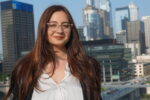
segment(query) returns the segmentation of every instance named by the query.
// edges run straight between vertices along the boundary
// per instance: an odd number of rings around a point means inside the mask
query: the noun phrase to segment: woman
[[[31,52],[17,62],[14,69],[12,73],[10,88],[8,93],[4,100],[6,100],[13,93],[13,100],[100,100],[100,67],[97,61],[92,58],[88,57],[85,53],[81,44],[76,27],[72,18],[68,10],[64,7],[60,5],[55,5],[47,8],[41,17],[38,28],[38,36],[35,44]]]

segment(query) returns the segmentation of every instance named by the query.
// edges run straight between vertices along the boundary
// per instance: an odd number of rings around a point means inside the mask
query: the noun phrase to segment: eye
[[[57,27],[57,24],[49,24],[47,25],[51,28],[53,28]]]
[[[70,28],[71,24],[66,23],[61,26],[64,28]]]

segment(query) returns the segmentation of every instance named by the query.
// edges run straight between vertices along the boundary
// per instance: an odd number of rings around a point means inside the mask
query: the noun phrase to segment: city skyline
[[[38,22],[40,17],[43,11],[44,10],[50,5],[56,4],[60,4],[66,6],[68,8],[72,15],[77,26],[82,26],[83,24],[83,8],[85,8],[86,4],[86,0],[83,0],[79,2],[80,1],[74,0],[50,0],[52,1],[48,0],[44,0],[44,2],[40,0],[24,0],[26,1],[19,0],[15,0],[18,1],[26,3],[32,4],[34,8],[34,14],[35,30],[35,35],[36,37]],[[150,1],[146,0],[121,0],[123,1],[119,0],[110,0],[112,8],[113,23],[114,25],[114,10],[119,7],[127,6],[131,1],[136,4],[139,8],[139,12],[140,20],[142,16],[150,16],[150,12],[147,10],[150,9],[149,5]],[[0,53],[2,53],[2,49],[1,51],[2,44],[0,40]],[[0,2],[5,1],[7,0],[0,0]],[[71,6],[73,5],[78,5],[76,6]],[[0,39],[1,41],[1,37],[0,35]]]
[[[40,17],[44,10],[48,7],[55,4],[58,5],[62,5],[66,7],[72,15],[72,16],[77,27],[81,42],[87,55],[95,59],[99,62],[101,71],[101,75],[99,76],[101,83],[101,95],[103,100],[143,100],[144,96],[145,95],[150,97],[150,93],[147,91],[150,91],[150,40],[150,29],[149,31],[150,23],[150,6],[149,7],[150,0],[144,0],[82,0],[80,3],[79,0],[43,0],[43,2],[40,0],[0,0],[0,57],[4,57],[0,61],[0,77],[0,84],[2,88],[1,90],[7,88],[6,86],[9,84],[9,76],[12,70],[14,65],[19,58],[29,53],[33,46],[35,40],[37,36],[37,29]],[[98,7],[94,2],[98,3],[102,6]],[[3,55],[1,53],[3,49]],[[25,61],[23,59],[23,65]],[[6,73],[6,77],[2,77],[5,75]],[[115,36],[117,37],[113,36],[113,32]]]

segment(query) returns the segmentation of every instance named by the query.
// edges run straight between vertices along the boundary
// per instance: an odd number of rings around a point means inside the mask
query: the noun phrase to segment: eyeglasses
[[[63,31],[66,31],[70,29],[73,24],[69,23],[70,22],[65,22],[60,25],[58,23],[52,22],[47,23],[48,26],[51,31],[55,31],[58,30],[59,27],[61,27]]]

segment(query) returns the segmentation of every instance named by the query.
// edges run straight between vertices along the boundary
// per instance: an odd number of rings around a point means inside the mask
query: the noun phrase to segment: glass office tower
[[[95,8],[94,3],[95,5],[94,0],[87,0],[86,9],[85,7],[83,11],[84,21],[84,35],[86,40],[98,40],[102,38],[102,36],[100,28],[101,27],[100,25],[101,21],[100,23],[100,17],[99,12],[97,8]]]
[[[33,6],[29,4],[24,3],[15,1],[5,1],[0,3],[1,7],[1,22],[2,36],[3,54],[4,59],[3,64],[3,72],[9,74],[10,74],[17,59],[26,54],[32,49],[34,42],[34,21],[33,16],[34,18],[33,11]]]
[[[127,7],[123,7],[121,8],[117,8],[115,11],[115,32],[119,32],[123,30],[126,30],[127,26],[127,21],[130,21],[130,17],[129,8]]]
[[[96,4],[95,2],[95,7],[99,9],[102,9],[108,12],[112,11],[111,10],[111,5],[110,0],[95,0]]]

